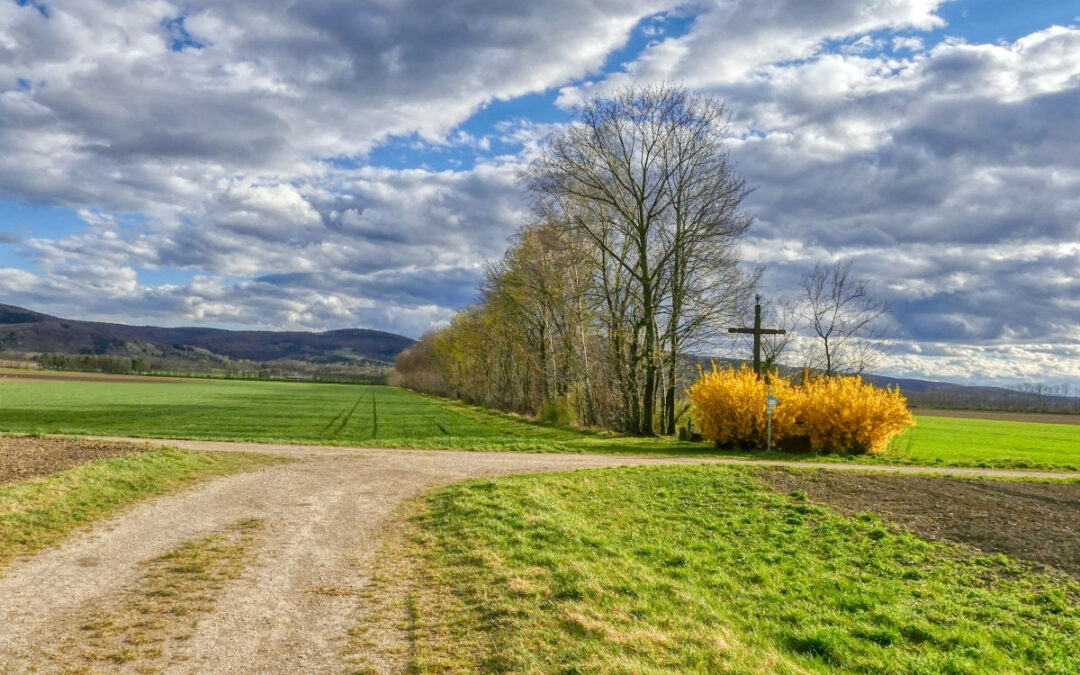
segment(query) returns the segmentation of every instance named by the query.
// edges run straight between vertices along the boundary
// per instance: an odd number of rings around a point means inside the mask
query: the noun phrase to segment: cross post
[[[761,295],[756,296],[754,327],[750,328],[738,328],[732,327],[728,329],[730,333],[749,334],[753,334],[753,357],[754,371],[759,379],[762,377],[761,367],[761,335],[779,335],[786,334],[786,331],[782,329],[772,329],[762,328],[761,323],[761,307],[760,303]]]

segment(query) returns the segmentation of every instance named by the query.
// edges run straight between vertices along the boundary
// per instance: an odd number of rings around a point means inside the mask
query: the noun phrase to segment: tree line
[[[1080,414],[1080,390],[1067,384],[1053,385],[1038,383],[1025,383],[1010,388],[946,386],[907,394],[910,403],[916,407],[929,408],[1047,413]]]
[[[427,334],[397,358],[390,383],[552,421],[602,427],[636,434],[675,433],[679,416],[689,408],[681,396],[701,360],[696,354],[717,350],[716,337],[748,319],[761,270],[740,265],[740,241],[753,220],[742,204],[751,191],[729,159],[729,114],[723,102],[678,86],[629,87],[612,95],[590,98],[574,110],[574,122],[548,138],[520,178],[531,203],[531,220],[517,234],[503,258],[486,266],[476,302],[455,316],[447,327]],[[770,370],[784,361],[806,374],[857,374],[871,370],[879,356],[879,320],[888,310],[847,260],[817,265],[803,277],[794,296],[763,303],[765,324],[788,332],[762,339],[764,368]]]
[[[228,379],[275,380],[298,380],[337,383],[383,384],[387,381],[385,364],[372,363],[364,365],[351,363],[333,363],[325,364],[288,360],[264,362],[217,357],[213,360],[196,360],[162,357],[132,357],[92,354],[39,353],[32,358],[42,369],[81,372],[97,372],[109,374],[130,374]]]
[[[643,434],[675,431],[686,354],[744,313],[758,274],[740,269],[739,241],[752,220],[741,204],[750,191],[728,157],[728,112],[720,101],[679,87],[661,86],[625,89],[612,96],[592,98],[576,109],[575,122],[550,139],[521,177],[532,203],[533,221],[523,228],[503,258],[486,269],[478,302],[457,315],[448,327],[427,335],[398,358],[392,382],[501,409]]]

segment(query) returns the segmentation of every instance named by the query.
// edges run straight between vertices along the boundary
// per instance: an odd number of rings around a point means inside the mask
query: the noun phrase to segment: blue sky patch
[[[48,8],[44,3],[33,0],[15,0],[15,4],[21,7],[30,7],[36,9],[42,17],[47,18],[50,16]]]
[[[194,39],[187,30],[184,24],[185,20],[184,15],[172,18],[166,19],[161,23],[162,27],[165,31],[170,50],[179,52],[189,48],[194,49],[200,49],[204,47],[204,44]]]

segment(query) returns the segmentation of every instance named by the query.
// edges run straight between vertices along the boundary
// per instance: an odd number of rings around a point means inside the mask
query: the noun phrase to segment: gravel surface
[[[358,594],[369,584],[373,558],[402,505],[432,487],[471,477],[644,464],[702,463],[702,459],[638,458],[620,456],[387,450],[170,440],[157,443],[194,449],[269,452],[289,455],[304,460],[214,480],[190,491],[145,501],[61,546],[11,566],[0,577],[0,672],[20,672],[53,642],[53,635],[71,633],[68,622],[83,609],[123,592],[137,582],[141,564],[188,541],[205,537],[244,519],[258,518],[267,526],[260,546],[240,577],[229,585],[165,670],[182,673],[341,673],[348,631],[362,601]],[[1026,472],[950,470],[963,474],[1031,475]],[[910,473],[926,470],[918,467],[878,467],[885,471]],[[704,460],[728,464],[754,464],[739,460]],[[866,472],[874,467],[854,465],[847,467]],[[134,671],[134,664],[118,667]]]

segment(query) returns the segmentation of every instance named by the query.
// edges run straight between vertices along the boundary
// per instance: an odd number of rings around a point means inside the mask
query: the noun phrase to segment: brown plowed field
[[[1048,413],[1028,413],[978,410],[952,410],[946,409],[912,408],[912,413],[917,416],[945,417],[974,419],[1055,424],[1080,424],[1080,415]]]
[[[987,553],[1004,553],[1036,563],[1056,567],[1080,579],[1080,483],[1011,482],[940,477],[908,476],[814,470],[765,469],[761,472],[767,482],[777,490],[787,493],[798,491],[845,514],[871,511],[925,538],[965,543]]]
[[[94,460],[141,452],[150,447],[129,443],[107,442],[96,440],[79,440],[60,438],[46,438],[11,436],[0,436],[0,484],[58,472]]]

